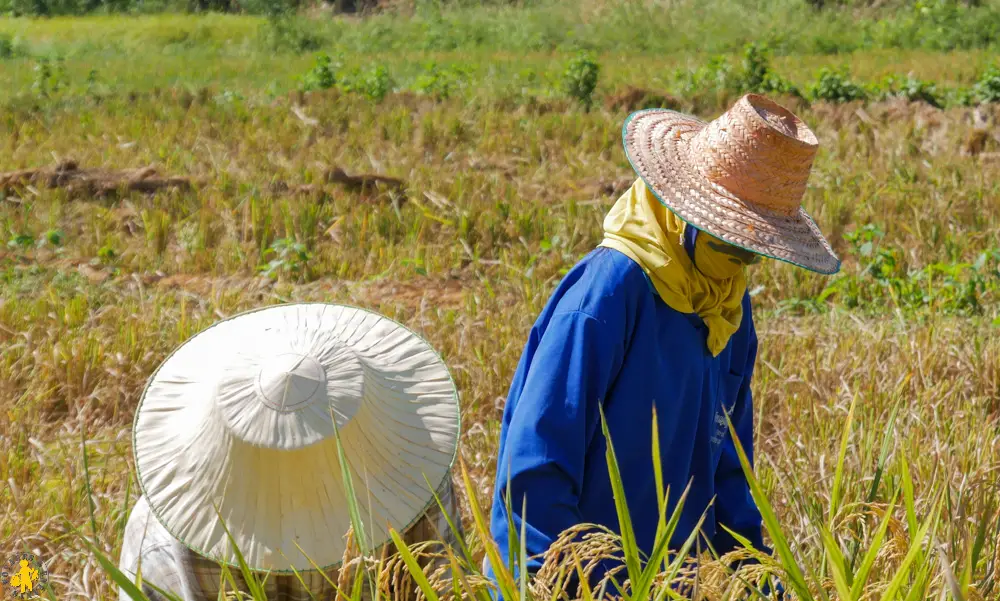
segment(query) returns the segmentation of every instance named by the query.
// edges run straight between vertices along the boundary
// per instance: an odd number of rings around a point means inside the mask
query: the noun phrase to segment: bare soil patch
[[[61,188],[66,190],[73,196],[108,197],[116,197],[123,193],[131,192],[152,193],[162,190],[178,189],[183,190],[192,188],[192,182],[189,178],[161,176],[153,166],[149,166],[135,169],[111,170],[100,168],[81,168],[75,160],[63,161],[52,167],[19,170],[0,174],[0,193],[15,194],[29,187]]]

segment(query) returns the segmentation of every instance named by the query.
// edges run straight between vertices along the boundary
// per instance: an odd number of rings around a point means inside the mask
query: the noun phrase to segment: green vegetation
[[[159,175],[189,178],[191,188],[102,195],[39,183],[0,187],[0,482],[0,539],[36,549],[49,566],[56,597],[114,598],[100,557],[115,557],[135,489],[127,431],[144,381],[171,349],[221,317],[266,304],[290,301],[347,302],[380,311],[421,332],[443,355],[454,372],[463,403],[464,521],[468,547],[414,585],[441,597],[485,598],[476,570],[490,546],[482,519],[490,501],[501,405],[529,328],[562,274],[601,240],[601,218],[632,174],[619,145],[622,120],[631,109],[663,105],[711,118],[745,90],[773,94],[807,120],[822,142],[804,203],[845,261],[842,273],[828,279],[770,261],[751,269],[761,350],[753,388],[758,416],[755,495],[768,512],[768,536],[778,552],[733,576],[726,561],[706,556],[696,569],[668,561],[652,573],[624,539],[597,532],[592,550],[626,549],[634,596],[671,594],[667,583],[698,574],[701,599],[735,601],[738,588],[775,576],[802,599],[987,600],[1000,595],[1000,449],[996,434],[1000,418],[1000,142],[993,133],[1000,86],[993,36],[1000,9],[996,3],[921,2],[877,6],[712,0],[670,3],[524,3],[515,7],[428,6],[361,19],[308,17],[290,10],[253,9],[262,17],[219,15],[104,16],[0,21],[0,171],[49,166],[73,159],[83,168],[122,169],[155,165]],[[559,599],[571,563],[555,560],[537,579],[501,578],[512,599]],[[400,186],[361,183],[345,174],[377,174],[401,179]],[[73,529],[85,533],[99,554],[83,550]],[[448,579],[455,564],[467,578]]]
[[[585,108],[590,109],[593,103],[593,97],[598,81],[600,69],[599,64],[589,56],[581,55],[570,61],[563,75],[562,83],[563,89],[568,96],[580,102]]]

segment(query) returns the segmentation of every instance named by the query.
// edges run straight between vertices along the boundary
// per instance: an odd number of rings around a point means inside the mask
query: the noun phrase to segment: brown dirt
[[[0,193],[17,193],[29,186],[66,189],[72,196],[115,197],[124,192],[154,193],[158,191],[175,189],[184,190],[191,188],[192,182],[188,177],[160,177],[155,168],[151,166],[136,169],[114,170],[80,168],[76,161],[62,161],[54,167],[19,170],[0,174]]]
[[[271,193],[278,195],[309,196],[318,202],[322,202],[330,198],[328,190],[324,188],[324,184],[337,184],[350,193],[360,196],[362,200],[370,202],[395,198],[401,205],[406,199],[405,194],[406,182],[398,178],[374,174],[361,174],[351,175],[338,166],[334,166],[322,176],[322,184],[292,184],[279,180],[271,182],[268,187]]]
[[[381,302],[388,302],[402,305],[411,310],[419,310],[422,306],[438,308],[456,309],[462,307],[465,287],[460,279],[439,279],[425,278],[408,282],[389,280],[383,280],[358,285],[354,290],[355,294],[361,295],[370,299],[377,299]]]
[[[161,176],[153,166],[118,170],[99,168],[81,168],[76,161],[67,160],[46,168],[33,168],[0,173],[0,194],[19,195],[28,187],[60,188],[67,190],[71,197],[117,198],[129,192],[137,192],[150,194],[163,190],[187,190],[203,181],[195,178]],[[320,184],[291,184],[280,180],[271,182],[268,187],[271,193],[278,195],[307,196],[319,202],[329,199],[329,192],[324,188],[325,184],[337,184],[349,192],[370,201],[395,197],[400,202],[405,202],[406,183],[402,179],[375,174],[349,174],[342,168],[335,166],[326,171]]]

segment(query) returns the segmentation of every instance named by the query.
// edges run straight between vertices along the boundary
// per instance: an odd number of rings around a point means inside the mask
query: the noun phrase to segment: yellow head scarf
[[[707,346],[714,357],[726,347],[731,336],[739,328],[742,317],[742,301],[746,288],[745,271],[723,253],[713,250],[703,242],[708,237],[699,235],[695,249],[696,259],[703,268],[696,268],[683,245],[684,222],[657,200],[640,178],[619,199],[605,218],[604,225],[605,237],[601,245],[621,252],[640,265],[650,278],[657,293],[668,306],[682,313],[697,313],[708,328]]]

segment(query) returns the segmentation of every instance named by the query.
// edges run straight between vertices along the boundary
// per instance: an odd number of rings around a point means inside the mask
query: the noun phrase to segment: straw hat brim
[[[139,485],[155,517],[174,538],[201,556],[238,569],[239,559],[229,543],[234,543],[251,569],[280,573],[333,568],[341,563],[351,522],[347,482],[341,477],[340,448],[344,454],[370,548],[377,549],[390,540],[388,528],[405,533],[436,503],[435,495],[449,481],[461,429],[456,385],[441,357],[421,336],[385,316],[354,307],[316,303],[297,303],[263,308],[229,317],[198,333],[175,350],[155,371],[143,392],[133,426],[133,448]],[[342,401],[353,393],[354,376],[363,377],[363,395],[355,408],[327,411],[330,433],[299,432],[255,418],[260,426],[251,441],[234,436],[212,384],[230,367],[226,359],[262,357],[265,365],[277,345],[317,357],[328,374],[351,377],[327,383],[332,399]],[[260,432],[274,430],[273,440],[261,445]]]
[[[690,162],[687,151],[687,142],[707,124],[694,117],[665,109],[650,109],[636,112],[629,116],[623,127],[623,145],[630,164],[658,200],[687,223],[740,248],[823,274],[833,274],[840,270],[840,261],[811,217],[801,208],[791,214],[780,213],[744,202],[733,194],[703,177]]]

